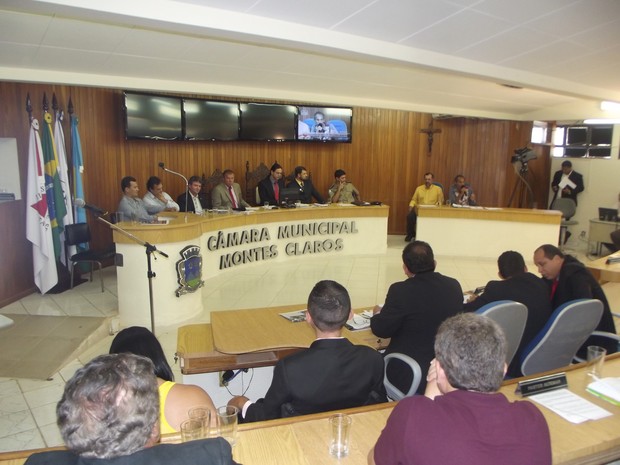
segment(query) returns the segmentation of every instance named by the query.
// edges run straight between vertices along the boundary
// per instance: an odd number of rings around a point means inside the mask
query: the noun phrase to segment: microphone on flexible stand
[[[108,213],[107,211],[96,206],[88,204],[82,199],[77,197],[74,201],[74,203],[77,207],[86,209],[90,211],[94,214],[98,216],[107,215]]]
[[[160,168],[169,173],[176,175],[180,177],[184,180],[186,185],[185,200],[185,222],[187,222],[188,204],[188,197],[189,185],[188,180],[186,177],[179,173],[166,168],[163,162],[159,162],[158,165]]]

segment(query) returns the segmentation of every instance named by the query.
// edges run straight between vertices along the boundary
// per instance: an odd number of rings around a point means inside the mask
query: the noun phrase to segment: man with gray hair
[[[509,402],[504,395],[497,392],[502,383],[505,371],[506,339],[500,327],[487,317],[469,313],[453,316],[441,324],[435,339],[435,358],[427,379],[428,383],[425,395],[404,398],[396,405],[368,459],[369,465],[410,464],[509,465],[550,465],[552,461],[549,429],[543,415],[533,403],[526,401]]]
[[[223,438],[194,441],[178,445],[168,444],[153,447],[159,440],[159,395],[152,362],[146,358],[128,353],[104,355],[97,357],[80,369],[67,383],[62,397],[57,406],[57,423],[68,450],[45,452],[33,455],[26,461],[28,465],[74,464],[121,465],[208,464],[226,465],[233,464],[230,445]]]

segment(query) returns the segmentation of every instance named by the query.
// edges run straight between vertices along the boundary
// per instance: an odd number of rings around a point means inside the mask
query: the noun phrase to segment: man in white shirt
[[[149,214],[156,214],[162,211],[179,211],[179,206],[169,195],[169,194],[163,191],[163,185],[161,179],[155,176],[151,176],[146,183],[147,191],[143,198],[144,204],[146,209]]]

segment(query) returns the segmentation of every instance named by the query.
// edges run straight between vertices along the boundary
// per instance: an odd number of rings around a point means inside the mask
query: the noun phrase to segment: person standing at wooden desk
[[[264,398],[254,403],[244,396],[235,396],[227,403],[238,408],[246,421],[258,421],[354,407],[387,401],[383,381],[383,357],[371,347],[353,345],[349,340],[341,336],[342,329],[347,320],[353,317],[349,294],[343,286],[333,281],[325,280],[316,284],[309,295],[306,321],[315,329],[316,339],[309,348],[280,360],[275,366],[272,383]]]
[[[368,461],[371,465],[407,464],[513,465],[551,465],[552,459],[549,428],[541,411],[530,402],[509,402],[503,394],[497,393],[502,383],[505,372],[506,341],[502,331],[496,323],[484,316],[467,313],[448,318],[439,328],[435,342],[436,359],[429,373],[426,395],[403,398],[394,409],[373,450],[369,452]]]

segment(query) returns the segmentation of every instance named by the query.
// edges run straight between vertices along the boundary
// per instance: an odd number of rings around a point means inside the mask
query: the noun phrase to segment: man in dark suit
[[[261,203],[267,203],[274,206],[280,205],[280,191],[285,187],[283,177],[283,168],[278,163],[274,163],[270,169],[270,175],[258,183],[258,191]]]
[[[264,398],[253,403],[243,396],[233,397],[228,404],[238,407],[245,421],[256,421],[349,408],[386,401],[383,383],[383,358],[378,352],[367,346],[357,346],[341,336],[342,327],[352,315],[350,298],[345,288],[334,281],[321,281],[314,286],[309,296],[306,321],[314,328],[317,338],[309,348],[280,360],[275,366],[272,383]]]
[[[403,263],[403,270],[407,276],[407,280],[390,285],[384,306],[376,306],[371,321],[372,333],[379,337],[391,339],[385,354],[396,352],[405,354],[415,359],[419,364],[422,371],[422,378],[417,393],[424,393],[426,382],[426,375],[431,361],[434,357],[434,337],[440,324],[447,318],[462,311],[463,295],[460,284],[454,279],[435,272],[436,265],[432,248],[426,242],[414,241],[406,245],[402,253]],[[403,369],[403,364],[395,359],[388,367],[388,379],[403,392],[407,392],[411,384],[412,378],[410,370]]]
[[[325,203],[324,199],[316,189],[313,184],[311,179],[309,179],[308,171],[302,166],[297,166],[295,169],[295,179],[288,184],[287,187],[296,187],[299,189],[300,199],[300,203],[310,204],[312,201],[313,196],[319,204]]]
[[[570,198],[574,200],[577,205],[577,195],[584,190],[583,177],[581,174],[572,169],[572,163],[566,159],[561,165],[561,169],[555,172],[551,185],[554,192],[554,201],[557,196],[559,191],[562,198]]]
[[[560,249],[550,244],[545,244],[536,249],[534,256],[534,262],[548,287],[551,302],[554,309],[567,302],[577,299],[599,299],[603,304],[603,313],[596,330],[605,332],[616,333],[614,321],[606,295],[598,282],[581,262],[569,255],[564,255]],[[597,345],[605,347],[609,354],[617,352],[617,343],[609,339],[590,336],[583,345],[579,351],[582,355],[589,345]]]
[[[214,187],[211,192],[212,206],[214,209],[223,208],[235,208],[248,207],[250,206],[243,198],[239,184],[234,182],[235,180],[235,175],[233,171],[228,169],[223,172],[223,182]]]
[[[523,376],[520,370],[520,359],[523,348],[534,338],[547,322],[553,310],[549,297],[547,286],[543,280],[528,271],[521,253],[513,251],[506,251],[499,256],[498,263],[499,275],[502,281],[488,281],[483,294],[465,304],[463,309],[467,312],[473,312],[489,303],[501,300],[512,300],[524,304],[528,310],[528,315],[520,344],[506,374],[511,377]]]
[[[191,176],[188,181],[188,186],[189,188],[187,194],[183,193],[178,196],[177,201],[181,212],[187,211],[198,214],[202,214],[202,212],[208,208],[207,200],[201,192],[202,186],[201,178],[197,176]],[[187,206],[186,203],[186,197],[187,199]]]

